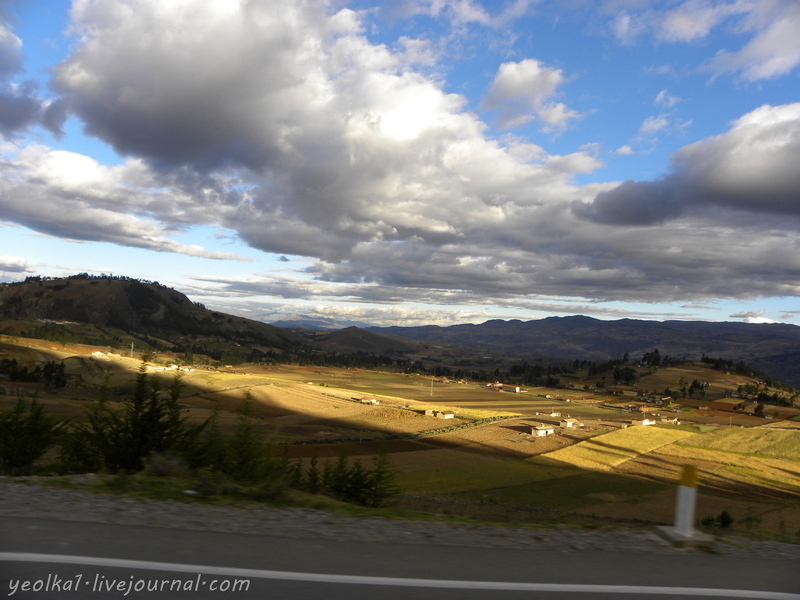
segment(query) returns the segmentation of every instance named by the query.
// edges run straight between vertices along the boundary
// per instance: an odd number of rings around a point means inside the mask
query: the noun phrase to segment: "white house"
[[[436,416],[437,418],[446,419],[451,419],[455,417],[455,415],[453,411],[440,411]]]
[[[573,418],[564,418],[566,419],[561,419],[560,424],[559,422],[560,427],[567,428],[579,427],[583,425],[577,419]]]
[[[549,425],[539,424],[541,425],[531,427],[531,434],[539,437],[551,435],[555,434],[555,429],[553,425]]]
[[[644,426],[653,425],[657,422],[655,420],[646,418],[641,418],[643,419],[635,419],[631,420],[631,425],[634,426]]]

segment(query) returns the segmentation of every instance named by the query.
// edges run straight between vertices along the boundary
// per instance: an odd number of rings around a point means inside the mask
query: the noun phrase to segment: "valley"
[[[181,377],[180,408],[190,422],[200,423],[215,413],[222,430],[233,431],[245,397],[251,399],[259,436],[294,459],[332,461],[343,454],[368,462],[382,447],[388,454],[402,492],[396,507],[485,520],[545,523],[641,524],[671,523],[675,485],[682,463],[696,464],[701,474],[697,518],[713,518],[725,510],[734,518],[734,530],[792,536],[800,531],[800,408],[765,404],[755,415],[756,403],[741,396],[742,386],[762,386],[748,377],[711,369],[698,361],[656,369],[638,365],[636,386],[601,384],[601,378],[580,371],[562,377],[559,388],[506,386],[402,372],[284,364],[185,364],[173,353],[153,353],[148,356],[147,371],[165,390],[178,372]],[[143,361],[112,347],[61,343],[3,334],[0,338],[0,357],[32,366],[50,361],[63,362],[68,381],[66,387],[47,390],[32,382],[12,382],[0,375],[0,409],[10,409],[18,399],[36,394],[48,413],[80,421],[103,394],[110,406],[124,407]],[[654,390],[676,389],[695,379],[704,382],[704,398],[663,397]]]

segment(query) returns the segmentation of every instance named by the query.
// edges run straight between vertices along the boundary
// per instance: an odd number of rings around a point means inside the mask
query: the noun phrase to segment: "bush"
[[[717,517],[711,516],[703,518],[700,522],[701,525],[705,527],[714,527],[729,528],[733,524],[734,520],[727,510],[723,510]]]

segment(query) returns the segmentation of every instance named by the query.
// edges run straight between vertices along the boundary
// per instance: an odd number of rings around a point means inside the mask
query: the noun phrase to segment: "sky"
[[[581,314],[603,319],[747,321],[800,324],[800,2],[796,0],[404,0],[375,2],[252,0],[0,0],[0,282],[19,281],[30,275],[115,274],[161,282],[212,308],[270,322],[302,316],[337,325],[436,325]]]

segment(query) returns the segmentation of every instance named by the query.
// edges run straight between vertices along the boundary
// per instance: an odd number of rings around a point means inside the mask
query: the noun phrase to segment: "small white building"
[[[508,392],[516,393],[520,393],[520,386],[503,385],[502,390]]]
[[[656,424],[656,420],[645,418],[640,419],[635,419],[631,420],[631,426],[647,426]]]
[[[566,419],[561,419],[560,424],[559,422],[560,427],[566,428],[581,427],[583,424],[574,418],[564,418]]]
[[[455,415],[453,411],[439,411],[436,415],[437,418],[446,419],[451,419],[455,417]]]
[[[531,434],[538,437],[541,437],[555,434],[555,426],[549,425],[539,424],[541,425],[531,427]]]

